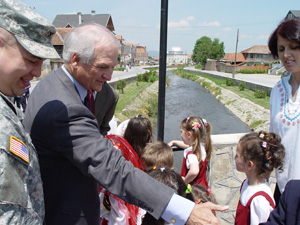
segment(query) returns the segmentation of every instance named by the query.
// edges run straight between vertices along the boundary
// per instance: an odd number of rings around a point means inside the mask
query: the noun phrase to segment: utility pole
[[[157,136],[157,140],[160,141],[164,141],[164,131],[165,109],[165,97],[166,75],[166,60],[167,42],[167,38],[168,10],[168,0],[161,0],[161,15],[160,36],[160,47],[159,68],[159,83],[158,104],[158,117]]]
[[[235,54],[234,69],[232,76],[233,80],[235,78],[236,66],[237,51],[238,43],[239,30],[238,28],[237,33],[236,45]]]

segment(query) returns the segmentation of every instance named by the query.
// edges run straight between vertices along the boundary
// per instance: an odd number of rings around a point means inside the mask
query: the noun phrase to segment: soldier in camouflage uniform
[[[41,66],[45,58],[60,58],[51,44],[51,37],[55,32],[55,28],[51,25],[43,18],[28,7],[17,0],[0,0],[0,224],[42,224],[44,219],[44,202],[40,170],[36,151],[31,141],[30,137],[25,131],[21,122],[21,111],[17,109],[9,99],[16,96],[21,96],[25,91],[26,86],[30,80],[41,75]]]

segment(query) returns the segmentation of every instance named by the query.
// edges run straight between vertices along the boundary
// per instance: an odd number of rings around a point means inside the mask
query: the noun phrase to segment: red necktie
[[[85,96],[84,102],[85,106],[94,114],[95,114],[95,104],[94,99],[93,92],[92,90],[88,90],[87,93],[86,98]]]

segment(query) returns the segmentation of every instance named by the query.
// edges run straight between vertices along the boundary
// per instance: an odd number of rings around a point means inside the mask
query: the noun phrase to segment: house
[[[285,18],[286,19],[295,18],[296,17],[300,18],[300,10],[290,10],[287,14]]]
[[[135,62],[136,57],[137,53],[137,46],[131,43],[124,43],[124,50],[123,54],[125,54],[125,61],[123,61],[127,64],[134,64]],[[148,58],[148,55],[147,56]]]
[[[136,55],[137,49],[136,45],[135,45],[131,43],[125,43],[124,41],[125,39],[121,36],[123,35],[118,35],[116,34],[115,36],[117,40],[118,40],[120,45],[119,50],[120,60],[121,64],[134,64],[136,59]]]
[[[80,11],[76,14],[61,14],[56,16],[52,24],[57,28],[57,32],[52,39],[52,43],[56,49],[59,55],[62,56],[63,46],[63,41],[66,34],[72,30],[72,29],[81,25],[95,23],[102,25],[114,33],[115,30],[113,22],[110,14],[96,14],[94,9],[93,11],[92,9],[91,14],[82,14]],[[115,34],[115,36],[119,42],[119,48],[120,60],[121,64],[135,63],[137,55],[137,46],[133,44],[124,42],[124,38],[120,35]],[[141,61],[148,61],[148,52],[142,54],[143,49],[140,53]],[[144,50],[147,48],[144,46]],[[147,55],[145,60],[146,53]]]
[[[93,23],[97,23],[104,26],[113,32],[114,31],[114,27],[111,16],[108,14],[95,14],[95,10],[91,10],[91,14],[81,14],[80,12],[76,14],[65,14],[57,15],[54,20],[52,24],[56,27],[57,32],[52,36],[51,42],[54,47],[57,51],[60,56],[61,58],[62,56],[64,41],[65,36],[74,28],[81,25],[86,24]]]
[[[148,61],[148,52],[146,50],[146,46],[142,46],[138,44],[137,46],[136,44],[136,61],[138,61],[141,66],[141,64],[145,65]]]
[[[238,54],[232,53],[225,53],[225,56],[220,60],[227,63],[228,63],[232,65],[236,62],[236,65],[238,65],[246,63],[247,61],[242,53],[236,53]]]
[[[72,28],[68,27],[70,28],[56,28],[56,33],[52,36],[51,41],[52,44],[58,53],[61,58],[62,58],[63,49],[64,43],[64,39],[67,34],[72,30],[74,29]]]
[[[97,23],[107,28],[111,31],[115,31],[115,30],[112,19],[110,14],[95,14],[95,10],[91,10],[91,14],[81,14],[83,13],[79,12],[76,14],[61,14],[56,16],[52,24],[56,27],[59,28],[72,28],[77,27],[81,25],[93,23]]]
[[[249,62],[258,62],[262,63],[267,62],[273,62],[274,60],[273,56],[272,56],[268,46],[264,45],[254,45],[254,46],[243,51],[240,52],[244,55],[244,58]]]

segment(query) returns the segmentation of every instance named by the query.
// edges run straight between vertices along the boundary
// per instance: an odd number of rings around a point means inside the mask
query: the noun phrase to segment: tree
[[[212,43],[211,48],[211,53],[210,51],[211,55],[210,54],[209,58],[214,59],[220,59],[224,57],[225,55],[224,48],[224,44],[223,42],[219,43],[219,39],[215,38]]]
[[[223,58],[225,54],[224,49],[224,44],[223,42],[219,43],[219,39],[215,38],[212,42],[211,38],[207,37],[208,36],[204,36],[202,37],[196,41],[194,48],[192,57],[193,61],[197,63],[202,63],[200,64],[205,65],[207,61],[208,58],[213,59],[219,59]]]
[[[117,89],[118,90],[122,92],[122,95],[124,93],[124,89],[126,85],[127,84],[125,80],[118,80],[117,85],[116,83]]]

